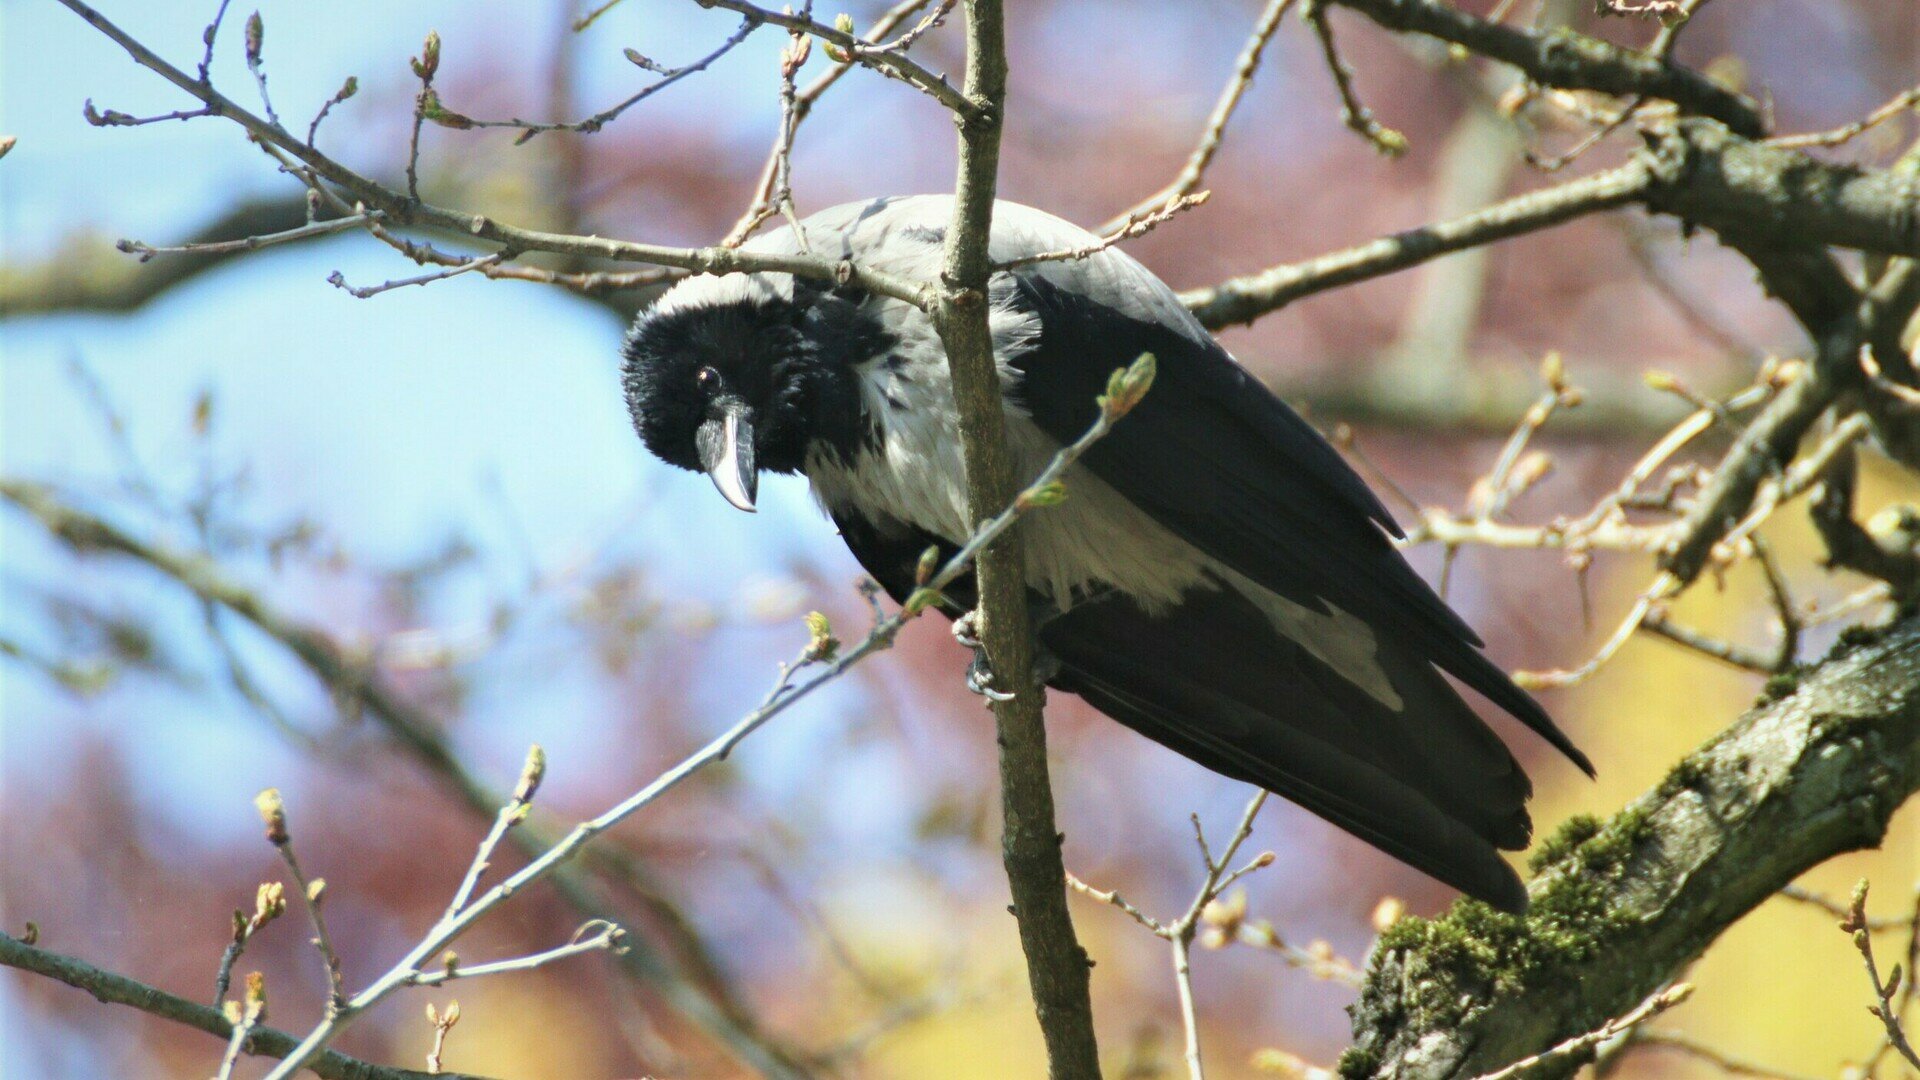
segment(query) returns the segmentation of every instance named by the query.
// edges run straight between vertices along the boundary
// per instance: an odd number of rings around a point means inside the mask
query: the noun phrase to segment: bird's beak
[[[751,410],[741,402],[722,402],[722,416],[705,421],[697,431],[696,446],[701,463],[724,498],[737,509],[754,513],[758,474],[754,453],[754,433]]]

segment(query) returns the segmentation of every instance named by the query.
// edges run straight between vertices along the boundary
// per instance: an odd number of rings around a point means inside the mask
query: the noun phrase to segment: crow
[[[1026,578],[1049,687],[1078,695],[1106,715],[1210,769],[1285,797],[1423,872],[1505,911],[1523,911],[1527,892],[1498,850],[1528,846],[1530,782],[1506,746],[1465,702],[1448,675],[1522,721],[1591,775],[1593,767],[1536,702],[1481,653],[1482,641],[1408,565],[1391,540],[1404,535],[1374,494],[1320,435],[1233,359],[1152,272],[1110,247],[1083,258],[1028,263],[994,273],[989,289],[990,321],[1017,481],[1026,482],[1091,425],[1110,374],[1148,352],[1158,360],[1153,390],[1065,475],[1067,500],[1024,519]],[[648,450],[673,466],[705,472],[731,505],[753,511],[759,473],[802,474],[858,562],[898,602],[911,593],[924,551],[952,555],[971,533],[957,416],[944,351],[928,314],[900,300],[773,272],[687,278],[639,314],[624,343],[623,388],[636,429]],[[953,202],[948,196],[909,196],[845,204],[751,242],[749,250],[842,259],[907,278],[936,279]],[[1096,236],[1036,209],[1001,201],[993,214],[990,253],[997,263],[1098,244]],[[951,617],[972,605],[970,585],[960,584]]]

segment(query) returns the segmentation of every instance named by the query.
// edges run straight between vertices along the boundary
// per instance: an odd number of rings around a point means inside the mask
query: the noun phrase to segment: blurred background
[[[82,119],[83,102],[145,116],[191,105],[67,10],[41,0],[0,0],[0,132],[20,139],[0,170],[0,473],[44,483],[138,537],[212,562],[263,601],[365,657],[491,786],[508,788],[530,741],[549,752],[543,807],[560,821],[598,813],[757,703],[817,607],[848,637],[866,625],[857,569],[797,481],[769,478],[757,517],[733,513],[702,478],[661,466],[633,438],[617,387],[618,339],[640,293],[610,303],[475,275],[356,300],[325,279],[368,285],[420,271],[362,234],[262,251],[156,291],[178,264],[114,253],[115,238],[170,244],[243,206],[299,206],[300,189],[218,119],[101,129]],[[233,910],[282,873],[250,802],[262,787],[284,791],[303,863],[322,878],[350,987],[383,972],[440,913],[486,824],[360,708],[343,707],[275,642],[131,560],[74,556],[10,505],[0,515],[0,924],[193,1000],[208,1000]],[[633,856],[637,877],[603,892],[646,950],[841,1075],[904,1078],[1040,1076],[1043,1068],[1000,869],[991,720],[959,681],[967,656],[930,620],[606,841]],[[1239,357],[1324,427],[1345,421],[1377,468],[1420,502],[1459,507],[1534,393],[1541,356],[1556,349],[1590,398],[1541,437],[1556,469],[1512,514],[1529,522],[1584,511],[1687,405],[1639,385],[1643,371],[1668,370],[1706,393],[1745,384],[1761,357],[1799,355],[1804,342],[1735,255],[1635,214],[1612,214],[1304,301],[1224,338]],[[1334,12],[1364,100],[1412,146],[1390,161],[1348,131],[1311,34],[1291,17],[1278,34],[1205,182],[1214,197],[1128,248],[1178,289],[1335,249],[1539,186],[1514,124],[1487,108],[1506,82]],[[738,19],[676,0],[629,0],[577,35],[574,2],[265,3],[266,67],[280,112],[304,121],[352,74],[362,89],[326,121],[321,147],[374,177],[400,176],[416,86],[406,63],[430,28],[445,41],[438,85],[446,107],[474,117],[573,118],[602,109],[652,79],[621,57],[627,47],[672,67],[711,52]],[[1053,0],[1016,5],[1003,194],[1093,227],[1167,182],[1186,158],[1260,5]],[[676,244],[709,244],[748,206],[778,121],[777,32],[767,31],[593,135],[426,129],[422,193],[519,224]],[[593,954],[536,972],[413,992],[353,1028],[340,1050],[418,1068],[432,1035],[421,1002],[461,1001],[445,1065],[507,1077],[732,1076],[745,1067],[662,992]],[[1158,914],[1183,911],[1200,876],[1188,814],[1223,836],[1249,794],[1056,694],[1051,743],[1069,870]],[[1664,1022],[1776,1068],[1832,1076],[1878,1038],[1852,947],[1816,909],[1781,903],[1762,909],[1720,942],[1690,976],[1700,991]],[[1709,6],[1686,31],[1679,57],[1747,85],[1790,132],[1846,123],[1920,79],[1920,8],[1910,0],[1749,0]],[[1761,679],[1643,637],[1588,683],[1544,698],[1601,769],[1593,783],[1510,725],[1504,728],[1535,777],[1540,835],[1577,812],[1611,813],[1754,699]],[[1244,883],[1247,911],[1293,944],[1363,961],[1383,896],[1432,914],[1450,893],[1292,806],[1274,802],[1250,841],[1279,860]],[[1583,585],[1559,553],[1462,550],[1449,594],[1509,668],[1573,666],[1586,657],[1649,578],[1644,559],[1599,556]],[[953,129],[926,97],[857,69],[821,101],[793,153],[801,214],[855,198],[951,188]],[[0,1070],[6,1077],[207,1076],[220,1059],[217,1041],[12,972],[0,980]],[[1344,1045],[1350,988],[1241,944],[1198,954],[1194,977],[1212,1073],[1258,1076],[1271,1048],[1329,1065]],[[1076,898],[1104,1053],[1113,1076],[1180,1075],[1180,1026],[1165,948],[1120,913]],[[266,972],[275,1025],[304,1030],[318,1014],[322,978],[297,918],[263,931],[239,967]],[[564,940],[578,915],[546,888],[519,899],[460,945],[468,959],[515,955]],[[1805,884],[1837,895],[1871,875],[1893,909],[1920,874],[1920,810],[1906,808],[1884,850],[1836,860]],[[1770,648],[1772,612],[1751,569],[1694,590],[1676,614],[1715,633]],[[105,15],[189,68],[212,4],[105,2]],[[1832,603],[1862,583],[1827,577],[1798,515],[1768,526],[1798,600]],[[250,102],[236,8],[212,70],[219,86]],[[1558,12],[1595,33],[1643,45],[1650,29],[1575,3]],[[1842,152],[1882,160],[1920,135],[1909,115]],[[1620,1064],[1632,1075],[1705,1075],[1701,1065],[1652,1049]],[[928,67],[959,71],[959,33],[948,26],[915,46]],[[1916,495],[1910,477],[1871,468],[1864,506]],[[1618,162],[1632,133],[1581,158],[1573,173]],[[1531,145],[1563,151],[1578,135],[1546,128]],[[883,8],[847,0],[862,27]]]

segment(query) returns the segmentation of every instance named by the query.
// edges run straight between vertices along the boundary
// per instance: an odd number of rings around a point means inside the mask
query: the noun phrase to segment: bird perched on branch
[[[1082,258],[1025,263],[993,275],[989,311],[1017,482],[1026,482],[1092,424],[1111,373],[1149,352],[1158,359],[1154,389],[1065,475],[1067,500],[1023,519],[1026,575],[1049,686],[1079,695],[1112,718],[1213,770],[1284,796],[1422,871],[1509,912],[1525,908],[1525,888],[1497,851],[1528,845],[1530,783],[1505,745],[1462,699],[1448,675],[1518,718],[1591,774],[1591,766],[1542,709],[1481,652],[1481,640],[1412,570],[1390,541],[1399,527],[1330,444],[1231,358],[1154,274],[1111,247]],[[760,472],[801,473],[860,563],[897,601],[907,597],[929,546],[949,557],[971,535],[957,414],[943,349],[928,315],[899,300],[777,273],[686,279],[639,315],[625,343],[624,392],[645,446],[672,465],[706,472],[730,504],[752,511]],[[755,241],[749,249],[839,259],[911,279],[936,280],[952,199],[922,195],[849,204],[819,214]],[[1053,216],[1003,201],[995,209],[989,254],[997,263],[1098,245],[1098,238]],[[973,600],[965,583],[950,591],[958,613]]]

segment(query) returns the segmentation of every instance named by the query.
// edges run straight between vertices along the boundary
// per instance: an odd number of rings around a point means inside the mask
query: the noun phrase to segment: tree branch
[[[1356,1045],[1341,1061],[1347,1078],[1475,1077],[1598,1026],[1648,996],[1696,958],[1728,926],[1812,867],[1842,853],[1878,844],[1894,811],[1920,787],[1920,620],[1908,619],[1868,643],[1845,644],[1780,698],[1761,705],[1678,763],[1664,781],[1602,826],[1589,819],[1541,846],[1529,914],[1516,918],[1467,901],[1439,920],[1404,919],[1383,936],[1369,964],[1368,981],[1353,1012]],[[1553,1072],[1563,1076],[1580,1063],[1569,1059]]]
[[[1211,329],[1248,322],[1306,296],[1406,269],[1448,254],[1558,225],[1575,218],[1635,203],[1721,234],[1760,268],[1769,288],[1809,326],[1829,321],[1836,308],[1848,307],[1854,291],[1819,247],[1838,246],[1891,255],[1920,255],[1920,214],[1915,211],[1914,179],[1896,170],[1871,170],[1819,161],[1798,150],[1750,141],[1709,119],[1649,125],[1646,146],[1624,166],[1503,201],[1462,217],[1402,232],[1298,263],[1286,264],[1182,294],[1181,299]]]
[[[1100,1076],[1089,992],[1089,959],[1076,939],[1066,901],[1066,882],[1049,778],[1043,713],[1044,691],[1034,681],[1032,632],[1027,610],[1024,555],[1019,530],[1011,530],[981,555],[976,566],[978,633],[991,662],[995,684],[1006,696],[993,704],[998,734],[1003,820],[1002,853],[1052,1080],[1083,1080]],[[999,0],[966,0],[967,71],[963,92],[977,110],[961,118],[954,213],[944,246],[942,288],[931,311],[946,351],[961,425],[970,517],[977,521],[1009,501],[1017,487],[1006,445],[1001,389],[988,319],[989,244],[1007,77],[1003,12]]]
[[[252,113],[212,87],[172,65],[81,0],[59,0],[145,66],[208,106],[211,112],[239,124],[259,142],[287,154],[367,208],[384,212],[393,222],[447,229],[498,245],[509,252],[541,251],[675,267],[700,273],[779,272],[809,279],[858,284],[870,291],[924,307],[931,303],[932,286],[857,266],[851,262],[804,256],[749,252],[723,247],[688,249],[533,230],[498,222],[484,215],[434,205],[378,183],[350,169],[275,124]]]
[[[1664,62],[1651,55],[1627,49],[1562,28],[1542,33],[1478,18],[1435,0],[1326,0],[1361,13],[1388,30],[1424,34],[1519,68],[1535,83],[1561,89],[1598,91],[1619,96],[1646,96],[1672,102],[1688,113],[1715,118],[1743,136],[1756,139],[1766,133],[1761,109],[1755,102],[1693,71]]]
[[[1920,255],[1920,216],[1913,178],[1890,169],[1872,169],[1815,159],[1799,149],[1749,140],[1713,120],[1683,119],[1676,123],[1648,126],[1646,156],[1658,179],[1647,200],[1651,209],[1724,232],[1735,229],[1761,236],[1789,237],[1799,244],[1835,246],[1894,255]]]
[[[1577,217],[1630,204],[1645,193],[1653,178],[1645,166],[1637,162],[1603,173],[1522,195],[1452,220],[1396,233],[1346,250],[1228,280],[1217,285],[1183,293],[1180,298],[1208,328],[1216,330],[1237,323],[1247,323],[1307,295],[1355,283],[1416,266],[1440,256],[1557,225]]]
[[[233,612],[288,650],[341,702],[351,702],[372,718],[427,770],[449,786],[472,813],[491,818],[506,798],[474,775],[454,753],[432,718],[414,707],[343,650],[324,631],[286,616],[247,588],[222,576],[213,565],[137,538],[109,522],[66,505],[41,485],[0,479],[0,498],[19,506],[56,537],[79,552],[110,552],[137,560],[174,579],[201,600]],[[718,976],[689,920],[659,893],[632,862],[601,853],[596,863],[609,864],[615,878],[629,884],[666,926],[680,953],[690,955],[697,972],[692,978],[665,957],[635,941],[618,959],[628,976],[659,993],[676,1010],[711,1034],[719,1044],[766,1076],[804,1076],[793,1054],[761,1029]],[[584,874],[564,866],[553,880],[560,894],[587,919],[609,917]],[[509,835],[530,859],[551,848],[559,837],[530,821]]]
[[[103,1003],[125,1005],[162,1019],[200,1030],[224,1040],[231,1039],[235,1026],[218,1010],[170,994],[139,981],[89,965],[82,961],[42,949],[0,932],[0,964],[47,977],[85,991]],[[382,1066],[329,1051],[309,1062],[314,1073],[326,1080],[428,1080],[428,1073]],[[244,1043],[245,1053],[283,1058],[297,1045],[297,1038],[279,1029],[255,1026]],[[479,1076],[443,1072],[432,1075],[442,1080],[486,1080]]]

